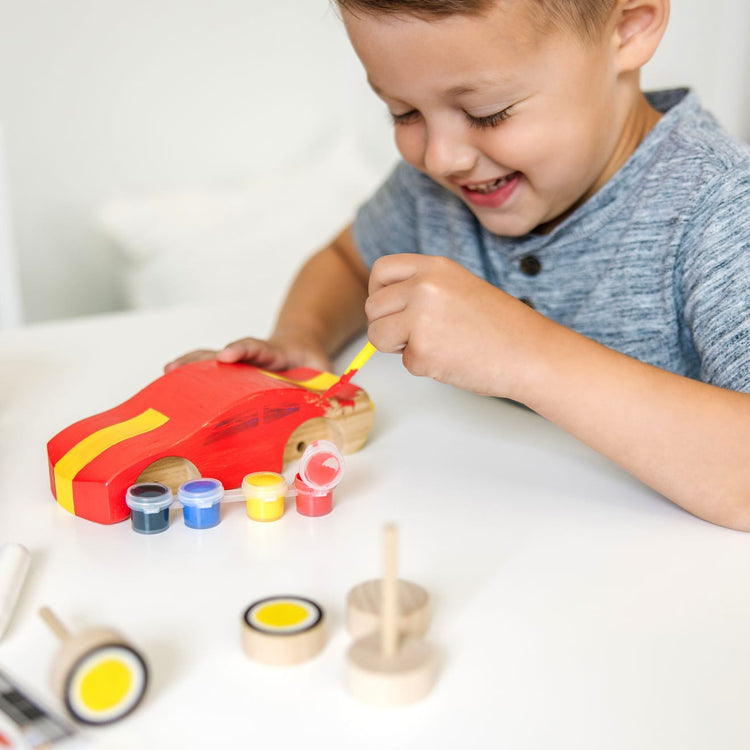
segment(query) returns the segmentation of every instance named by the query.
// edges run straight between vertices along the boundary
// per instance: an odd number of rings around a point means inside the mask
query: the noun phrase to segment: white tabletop
[[[376,425],[365,449],[347,458],[345,477],[334,493],[334,512],[323,518],[300,517],[290,505],[281,521],[262,525],[247,518],[242,502],[226,506],[220,525],[209,530],[186,529],[177,510],[166,533],[150,536],[133,533],[128,522],[103,527],[70,515],[53,500],[48,484],[45,442],[68,424],[121,403],[160,374],[164,361],[191,348],[220,345],[245,333],[266,334],[273,310],[254,309],[248,299],[244,307],[131,314],[40,325],[0,333],[0,542],[17,541],[32,550],[31,572],[8,633],[0,643],[0,667],[60,711],[49,685],[48,670],[58,644],[36,612],[46,603],[74,630],[102,624],[117,627],[147,656],[152,680],[144,703],[129,718],[109,727],[85,731],[96,748],[294,747],[317,748],[488,747],[514,750],[748,748],[750,735],[750,537],[694,519],[535,414],[513,404],[476,396],[407,374],[397,356],[376,354],[355,378],[376,403]],[[433,621],[427,637],[439,653],[439,679],[433,692],[421,702],[392,710],[356,703],[345,688],[345,597],[350,587],[380,574],[382,525],[396,522],[400,538],[400,575],[422,584],[432,595]],[[272,594],[297,594],[319,601],[330,620],[327,646],[316,659],[296,667],[267,667],[248,661],[241,650],[240,617],[249,602]],[[336,366],[344,367],[361,341],[343,353]]]

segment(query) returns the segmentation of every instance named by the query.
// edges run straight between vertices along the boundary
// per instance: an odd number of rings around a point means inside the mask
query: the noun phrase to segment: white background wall
[[[250,186],[307,169],[353,133],[360,149],[356,169],[369,160],[372,175],[385,173],[393,157],[387,118],[364,84],[362,73],[326,0],[0,0],[0,121],[5,137],[6,180],[21,276],[25,319],[29,322],[119,309],[126,305],[123,260],[96,222],[101,205],[114,198],[174,190]],[[643,76],[647,88],[691,84],[733,133],[750,139],[750,4],[745,0],[673,0],[672,23],[660,51]],[[293,221],[300,194],[279,206]],[[323,193],[339,176],[334,171],[320,180]]]

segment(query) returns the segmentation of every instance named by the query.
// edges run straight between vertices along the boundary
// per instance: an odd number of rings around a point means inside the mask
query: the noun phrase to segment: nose
[[[460,128],[444,124],[426,128],[423,160],[425,169],[428,173],[437,177],[444,177],[469,172],[475,165],[477,158],[477,152]]]

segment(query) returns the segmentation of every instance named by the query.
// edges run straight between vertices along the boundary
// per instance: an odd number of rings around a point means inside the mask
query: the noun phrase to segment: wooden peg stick
[[[39,610],[39,614],[42,619],[61,641],[66,641],[71,635],[70,631],[66,628],[57,616],[53,613],[49,607],[44,606]]]
[[[382,618],[380,631],[381,635],[381,648],[383,655],[387,658],[392,658],[397,652],[399,635],[398,630],[398,597],[396,569],[397,565],[396,548],[396,531],[393,523],[385,526],[384,537],[384,571],[382,587]]]
[[[419,700],[431,690],[436,677],[436,662],[433,650],[421,639],[410,636],[402,637],[399,632],[398,583],[396,575],[396,530],[390,523],[384,530],[384,576],[381,587],[381,614],[378,630],[355,641],[347,652],[347,680],[350,693],[356,698],[366,702],[381,705],[399,705]]]
[[[383,639],[390,639],[384,650],[390,653],[394,652],[399,635],[423,636],[428,629],[430,620],[429,595],[424,588],[413,582],[397,578],[397,534],[395,526],[391,524],[385,527],[384,546],[384,578],[366,581],[352,588],[347,596],[347,630],[354,639],[376,632],[383,632]],[[381,619],[385,618],[386,606],[393,614],[394,619],[389,619],[388,625],[381,631]]]

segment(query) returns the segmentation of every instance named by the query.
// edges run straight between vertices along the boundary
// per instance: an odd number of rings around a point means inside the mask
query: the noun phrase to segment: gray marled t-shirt
[[[750,391],[750,147],[731,139],[691,92],[678,90],[649,94],[652,105],[665,114],[618,173],[590,199],[547,235],[531,234],[516,238],[495,235],[482,228],[462,200],[402,161],[377,193],[359,210],[353,226],[358,249],[369,266],[381,255],[410,252],[450,257],[474,273],[516,297],[528,299],[540,313],[576,331],[624,353],[667,370],[738,391]]]

